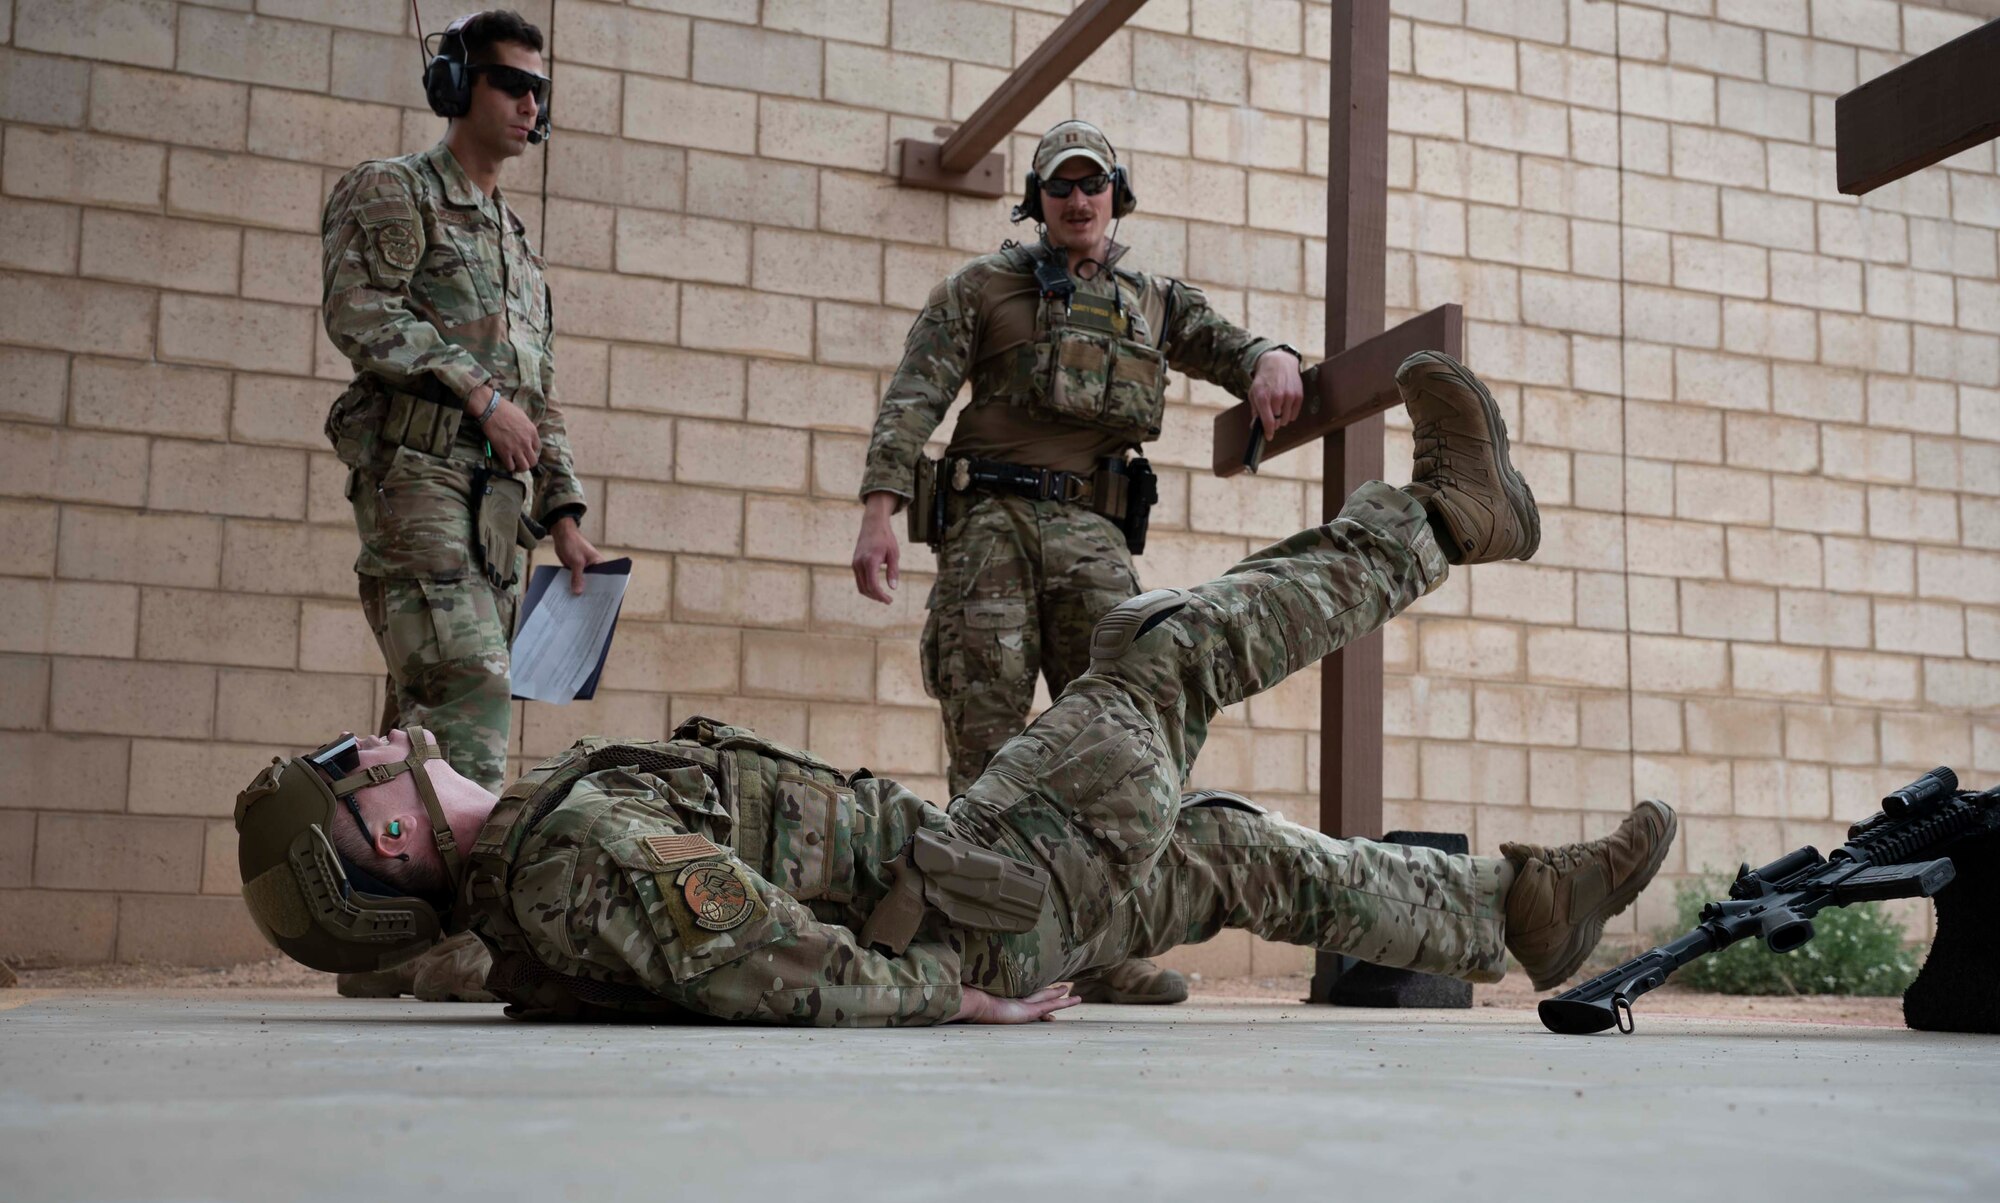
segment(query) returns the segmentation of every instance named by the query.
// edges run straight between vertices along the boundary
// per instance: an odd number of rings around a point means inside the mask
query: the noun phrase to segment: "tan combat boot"
[[[1071,992],[1085,1002],[1127,1005],[1168,1005],[1184,1001],[1189,994],[1186,979],[1176,971],[1160,967],[1148,960],[1134,957],[1099,973],[1078,978]]]
[[[395,998],[407,994],[427,1002],[498,1002],[497,998],[483,988],[492,958],[485,945],[469,932],[462,932],[444,940],[407,961],[382,971],[338,975],[337,990],[341,996],[356,998]]]
[[[1622,912],[1652,879],[1666,856],[1678,828],[1674,810],[1656,799],[1641,802],[1614,833],[1597,840],[1555,847],[1503,842],[1500,852],[1517,870],[1505,903],[1505,944],[1529,974],[1536,990],[1550,989],[1574,974],[1600,939],[1606,920]]]
[[[1493,396],[1468,369],[1440,351],[1423,351],[1406,358],[1395,376],[1414,427],[1415,469],[1408,492],[1424,505],[1449,563],[1471,564],[1508,559],[1528,560],[1540,544],[1539,516],[1531,490],[1509,459],[1507,429]]]

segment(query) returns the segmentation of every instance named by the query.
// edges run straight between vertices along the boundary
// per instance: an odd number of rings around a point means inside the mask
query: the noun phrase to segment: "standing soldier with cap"
[[[1214,313],[1199,288],[1122,266],[1126,248],[1112,239],[1113,223],[1137,207],[1129,177],[1104,133],[1085,121],[1057,124],[1040,139],[1014,219],[1036,221],[1041,238],[969,261],[934,289],[908,336],[904,356],[885,393],[868,450],[861,494],[865,510],[851,565],[860,594],[886,604],[899,580],[899,548],[890,517],[907,504],[910,536],[937,549],[939,568],[921,648],[925,690],[941,702],[949,754],[949,787],[962,794],[1003,744],[1025,726],[1040,673],[1054,697],[1089,665],[1089,633],[1105,612],[1141,591],[1131,557],[1143,551],[1148,511],[1156,496],[1150,465],[1129,454],[1160,433],[1169,366],[1251,401],[1268,435],[1298,415],[1304,397],[1296,350],[1252,335]],[[1181,976],[1134,959],[1079,987],[1092,1002],[1173,1003],[1187,997]],[[968,379],[973,390],[941,465],[923,457],[923,447]]]
[[[509,651],[524,555],[547,532],[579,592],[584,567],[604,559],[577,527],[586,507],[553,388],[551,301],[539,257],[497,185],[501,167],[549,136],[550,81],[543,72],[541,31],[512,11],[494,10],[457,19],[443,32],[423,74],[432,111],[450,120],[440,144],[420,154],[363,163],[336,184],[323,215],[324,322],[333,344],[353,362],[357,376],[330,411],[325,430],[349,472],[347,488],[362,546],[355,568],[366,618],[386,660],[388,679],[382,731],[417,722],[437,734],[448,762],[467,778],[495,789],[505,780],[511,716]],[[426,997],[470,994],[484,977],[486,957],[477,943],[453,942],[411,966],[341,983],[343,993],[391,993],[419,982]]]

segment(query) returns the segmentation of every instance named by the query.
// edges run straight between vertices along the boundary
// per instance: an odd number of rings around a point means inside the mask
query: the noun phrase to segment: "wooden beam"
[[[1301,416],[1267,441],[1262,438],[1247,401],[1217,415],[1214,422],[1212,471],[1218,476],[1229,477],[1257,467],[1263,460],[1321,439],[1361,419],[1375,416],[1402,404],[1393,374],[1404,358],[1420,350],[1439,350],[1459,359],[1463,349],[1463,313],[1460,305],[1448,303],[1404,322],[1305,370],[1306,400]]]
[[[1146,2],[1142,0],[1084,0],[995,90],[943,144],[903,139],[899,151],[899,180],[906,185],[982,195],[1004,195],[1006,190],[990,191],[990,177],[1004,171],[995,148],[1010,133]]]
[[[1842,94],[1835,103],[1837,185],[1840,192],[1858,196],[2000,135],[2000,20],[1994,20]]]
[[[1328,163],[1326,353],[1332,359],[1382,333],[1385,317],[1389,30],[1388,0],[1334,0],[1332,12]],[[1383,659],[1378,633],[1340,649],[1323,662],[1319,829],[1337,837],[1379,837],[1383,831],[1382,726]],[[1379,413],[1339,429],[1324,440],[1324,519],[1332,519],[1355,486],[1383,475],[1383,424]]]

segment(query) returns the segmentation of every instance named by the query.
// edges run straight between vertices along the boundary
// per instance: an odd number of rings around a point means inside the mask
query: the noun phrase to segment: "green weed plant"
[[[1832,994],[1866,996],[1901,995],[1919,971],[1920,953],[1907,945],[1903,928],[1875,902],[1822,910],[1813,919],[1815,934],[1811,941],[1787,954],[1773,954],[1760,939],[1751,938],[1689,964],[1674,974],[1671,981],[1697,990],[1736,995],[1791,995]],[[1711,873],[1681,881],[1675,893],[1679,927],[1660,936],[1661,943],[1696,927],[1703,904],[1726,897],[1730,878]]]

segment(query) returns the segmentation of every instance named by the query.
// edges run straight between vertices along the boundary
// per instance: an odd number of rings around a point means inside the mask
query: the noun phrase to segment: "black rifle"
[[[1753,935],[1762,938],[1773,953],[1788,953],[1807,943],[1814,934],[1812,918],[1825,907],[1906,897],[1932,897],[1952,882],[1957,871],[1947,852],[1968,841],[2000,832],[2000,787],[1986,792],[1960,791],[1954,771],[1940,766],[1883,799],[1881,812],[1850,826],[1845,844],[1825,857],[1808,845],[1753,871],[1744,863],[1725,900],[1706,903],[1697,928],[1539,1005],[1539,1016],[1549,1031],[1580,1035],[1616,1027],[1627,1034],[1633,1030],[1631,1001],[1664,983],[1673,970]]]

